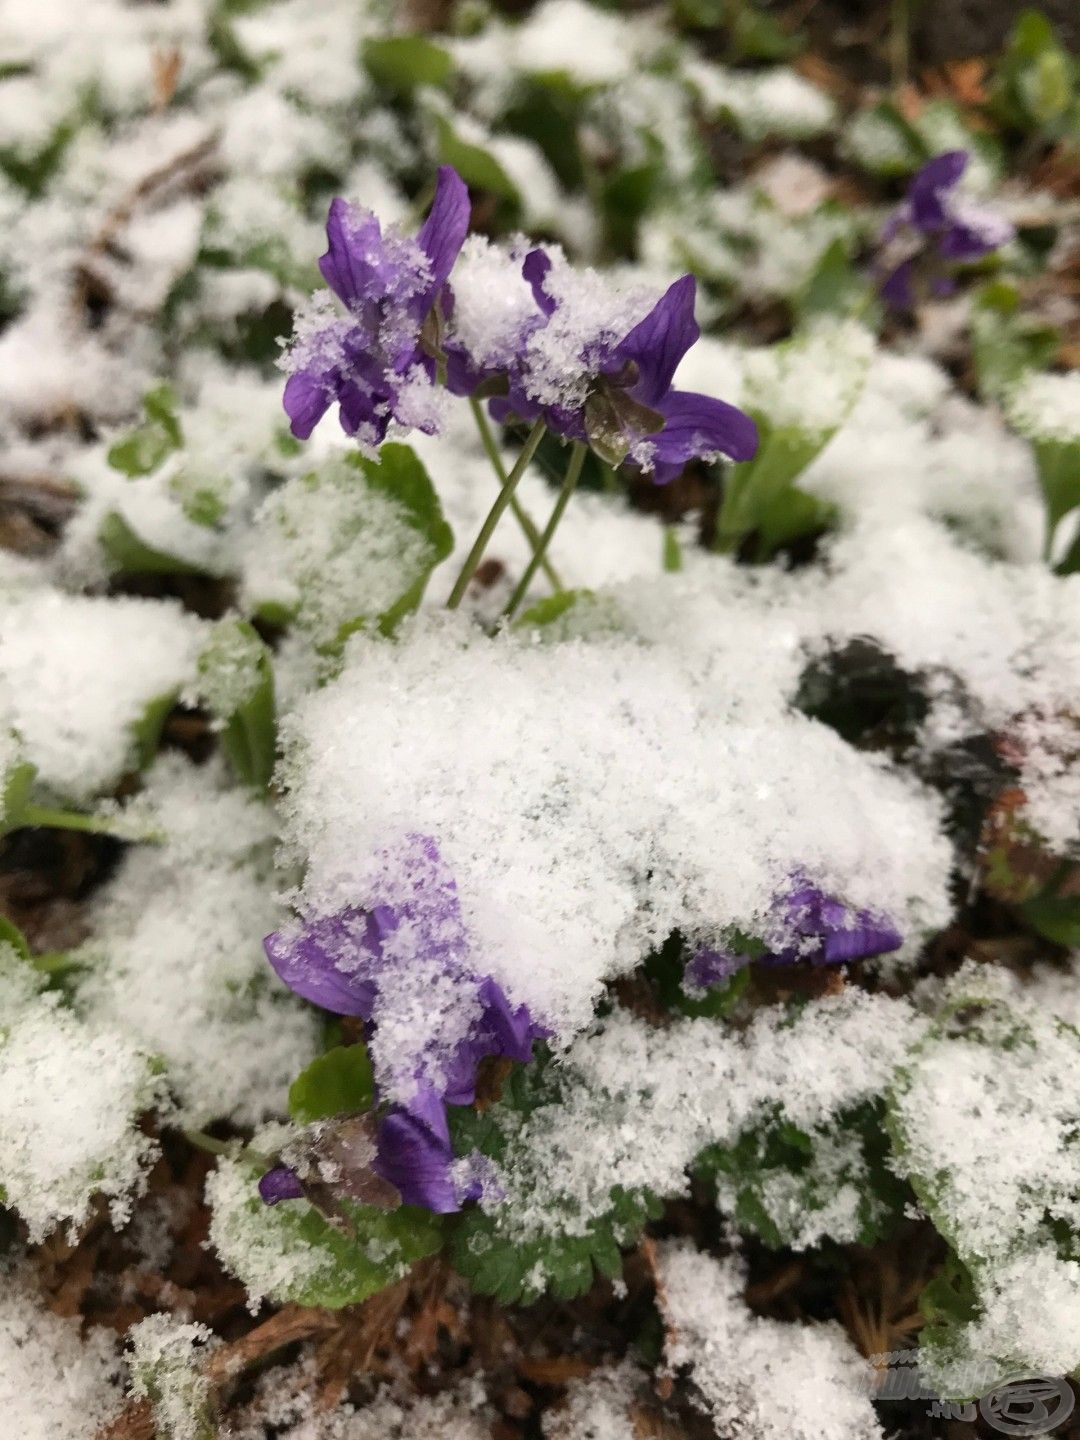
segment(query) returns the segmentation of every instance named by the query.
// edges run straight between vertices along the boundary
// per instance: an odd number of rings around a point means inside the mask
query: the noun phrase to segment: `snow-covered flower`
[[[881,294],[888,304],[900,309],[912,309],[916,299],[916,280],[924,269],[932,292],[943,297],[956,288],[951,266],[978,260],[1009,242],[1015,233],[1012,224],[997,211],[974,200],[959,185],[971,157],[965,149],[941,153],[926,163],[912,180],[904,201],[887,222],[880,237]]]
[[[853,907],[821,890],[802,876],[796,876],[790,888],[776,899],[765,940],[768,949],[757,960],[766,965],[786,965],[804,961],[816,965],[840,964],[871,958],[898,949],[904,938],[889,917],[881,913]],[[696,995],[727,981],[752,958],[730,947],[702,947],[696,951],[685,967],[683,983],[687,993]]]
[[[513,1007],[495,979],[475,973],[456,888],[431,837],[412,836],[402,862],[408,877],[407,897],[367,909],[351,908],[314,920],[298,930],[274,933],[264,942],[269,960],[283,981],[298,994],[334,1013],[364,1018],[376,1035],[381,1024],[393,1028],[392,1060],[377,1044],[372,1050],[376,1084],[388,1107],[379,1120],[374,1170],[397,1189],[404,1201],[440,1211],[456,1209],[470,1194],[454,1184],[450,1172],[453,1161],[445,1106],[470,1104],[475,1097],[477,1066],[490,1055],[527,1063],[535,1040],[550,1033],[532,1018],[526,1006]],[[396,1010],[404,989],[406,1010],[423,995],[439,1018],[434,1031],[409,1025]],[[273,1170],[262,1180],[268,1203],[295,1196],[296,1183]]]
[[[293,435],[305,440],[326,411],[336,402],[343,429],[366,447],[378,446],[392,421],[433,434],[438,427],[435,391],[439,297],[465,239],[470,215],[467,186],[450,166],[441,167],[431,212],[414,240],[393,227],[383,231],[375,214],[337,197],[331,204],[327,225],[328,249],[318,264],[331,293],[346,307],[342,316],[329,292],[321,292],[297,318],[294,335],[281,363],[289,373],[283,396]]]
[[[721,454],[737,460],[751,459],[758,445],[755,423],[735,406],[708,396],[671,388],[679,362],[700,336],[694,313],[696,283],[692,275],[683,276],[640,318],[633,319],[634,307],[614,298],[610,304],[596,303],[590,274],[568,284],[572,271],[539,248],[527,254],[521,270],[547,323],[532,327],[508,376],[508,393],[492,401],[492,411],[498,418],[543,419],[551,431],[565,438],[588,444],[610,465],[630,461],[661,484],[678,476],[689,460]]]

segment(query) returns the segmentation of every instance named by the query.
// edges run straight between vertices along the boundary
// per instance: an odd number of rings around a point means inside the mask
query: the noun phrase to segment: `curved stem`
[[[502,515],[513,497],[513,492],[531,461],[546,429],[543,419],[536,421],[515,464],[506,479],[479,532],[447,601],[447,608],[452,610],[458,608],[476,571],[488,543]]]
[[[587,448],[583,443],[575,441],[571,457],[560,492],[546,527],[540,538],[540,545],[518,583],[504,611],[506,618],[511,617],[524,597],[557,528],[580,476]]]
[[[470,403],[484,450],[501,485],[506,485],[507,471],[482,405],[475,397],[470,397]],[[527,539],[534,554],[540,542],[540,530],[514,493],[510,501],[510,509]],[[565,588],[551,562],[545,556],[541,563],[546,576],[556,591]]]
[[[162,843],[165,837],[159,832],[136,833],[127,828],[121,816],[96,816],[32,805],[28,805],[20,813],[18,818],[19,826],[62,829],[84,833],[105,835],[132,842]]]

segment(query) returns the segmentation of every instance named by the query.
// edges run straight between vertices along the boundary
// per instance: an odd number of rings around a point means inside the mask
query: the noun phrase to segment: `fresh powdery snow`
[[[37,767],[39,782],[47,792],[72,800],[84,800],[112,787],[139,759],[139,728],[192,678],[202,626],[173,603],[131,598],[106,598],[64,594],[51,588],[37,587],[7,595],[0,616],[0,722],[21,738],[26,758]]]
[[[121,1406],[119,1350],[113,1333],[102,1327],[93,1328],[81,1339],[79,1321],[63,1319],[47,1310],[37,1295],[34,1275],[8,1268],[0,1273],[0,1409],[7,1434],[20,1440],[90,1440]]]
[[[703,1409],[711,1417],[717,1432],[734,1440],[879,1440],[884,1434],[870,1399],[872,1372],[836,1322],[791,1324],[753,1316],[742,1299],[745,1278],[743,1265],[734,1257],[719,1261],[697,1251],[690,1242],[669,1242],[660,1251],[658,1296],[668,1327],[666,1358],[671,1367],[688,1366]]]
[[[159,759],[140,801],[154,827],[165,835],[163,843],[130,849],[115,876],[99,893],[89,915],[91,933],[78,952],[77,999],[81,1010],[95,1022],[122,1026],[163,1063],[183,1122],[196,1125],[223,1118],[249,1125],[280,1113],[291,1080],[318,1051],[318,1017],[287,994],[265,962],[261,941],[282,919],[272,867],[273,820],[265,805],[227,784],[221,765],[196,768],[181,756]]]
[[[797,871],[853,903],[892,914],[913,942],[949,915],[946,883],[950,856],[934,798],[886,765],[843,744],[834,733],[786,710],[780,695],[744,690],[736,654],[724,655],[728,618],[718,602],[711,655],[669,632],[663,645],[616,634],[544,645],[528,632],[488,641],[463,624],[435,617],[420,620],[404,646],[354,637],[338,680],[300,703],[287,723],[288,840],[307,864],[301,904],[312,917],[385,901],[409,882],[396,857],[410,834],[434,835],[457,885],[479,972],[493,974],[516,1004],[524,1003],[564,1040],[588,1023],[604,981],[627,972],[676,928],[700,943],[718,942],[728,927],[760,931],[773,897]],[[401,1014],[417,1012],[410,970],[402,966],[393,983]],[[439,1026],[439,1014],[421,1004],[412,1024]]]

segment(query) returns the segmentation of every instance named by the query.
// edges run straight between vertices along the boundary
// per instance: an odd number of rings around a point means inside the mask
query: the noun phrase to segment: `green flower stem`
[[[506,618],[512,617],[525,595],[559,524],[580,476],[587,449],[583,443],[575,441],[562,486],[546,527],[540,539],[540,545],[518,583],[504,611]]]
[[[470,402],[483,447],[501,485],[505,485],[508,477],[504,462],[495,440],[486,414],[481,403],[473,397]],[[514,493],[510,500],[510,509],[527,539],[535,555],[540,541],[540,531]],[[560,591],[565,588],[550,561],[545,555],[541,562],[544,572],[555,591]]]
[[[512,499],[514,490],[528,467],[540,443],[546,428],[544,420],[537,420],[530,431],[524,446],[488,514],[467,557],[447,602],[447,608],[453,610],[458,608],[477,569],[489,541],[501,517]]]
[[[79,814],[81,813],[52,809],[31,804],[24,807],[18,815],[18,828],[29,827],[54,828],[93,834],[107,835],[119,839],[134,842],[162,843],[165,837],[161,832],[149,831],[137,834],[127,829],[120,817]]]

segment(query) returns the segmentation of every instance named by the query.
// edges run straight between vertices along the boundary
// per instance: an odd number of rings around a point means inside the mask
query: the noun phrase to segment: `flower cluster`
[[[370,1169],[394,1188],[402,1201],[445,1214],[480,1192],[476,1171],[455,1164],[447,1121],[447,1105],[467,1105],[475,1099],[477,1068],[482,1059],[493,1056],[524,1062],[531,1058],[533,1041],[549,1034],[522,1006],[514,1008],[495,979],[475,973],[456,887],[432,837],[412,836],[393,857],[392,873],[399,878],[392,902],[342,910],[291,931],[274,933],[264,942],[268,958],[282,980],[297,994],[334,1014],[359,1018],[366,1022],[382,1109],[377,1127]],[[306,1193],[299,1175],[285,1166],[264,1175],[261,1192],[269,1204]]]
[[[488,398],[498,420],[543,421],[555,435],[589,445],[608,464],[630,463],[662,484],[677,476],[691,459],[720,456],[746,461],[757,451],[757,429],[748,415],[718,399],[672,388],[675,370],[700,333],[694,318],[695,280],[686,274],[654,302],[636,289],[628,293],[593,270],[575,270],[557,248],[528,250],[518,241],[499,247],[474,239],[461,256],[469,221],[468,192],[455,170],[442,167],[430,215],[414,241],[393,228],[384,232],[373,213],[334,199],[327,226],[329,248],[319,262],[322,274],[347,314],[337,313],[329,296],[322,296],[300,320],[283,362],[290,373],[284,397],[294,436],[306,439],[324,413],[336,402],[344,430],[366,447],[378,447],[392,423],[433,433],[438,429],[437,381],[454,394]]]
[[[925,164],[913,178],[903,203],[890,218],[881,233],[879,263],[882,296],[892,308],[912,310],[923,285],[936,297],[948,296],[955,289],[955,266],[979,260],[1012,240],[1015,230],[1008,220],[992,208],[979,204],[963,191],[960,183],[971,158],[965,149],[941,153]]]

